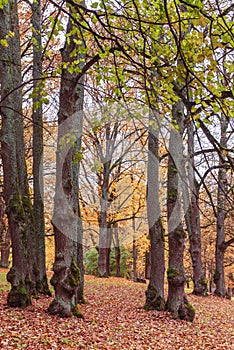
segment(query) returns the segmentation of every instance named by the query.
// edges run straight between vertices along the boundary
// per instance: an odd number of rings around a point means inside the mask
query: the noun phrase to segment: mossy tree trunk
[[[62,72],[60,91],[60,103],[58,117],[58,139],[56,159],[56,183],[53,222],[55,237],[55,260],[53,268],[54,273],[51,282],[55,290],[55,297],[49,307],[48,312],[52,314],[56,314],[62,317],[68,317],[72,315],[81,316],[77,308],[77,303],[83,300],[83,271],[78,265],[83,266],[82,233],[82,225],[80,215],[78,196],[79,184],[78,180],[81,142],[82,126],[83,86],[79,74],[75,68],[73,72],[64,69]],[[62,61],[71,66],[76,64],[74,61],[80,58],[79,47],[76,43],[80,36],[79,29],[74,27],[70,18],[67,27],[67,33],[69,37],[62,51]]]
[[[33,210],[35,223],[36,237],[36,253],[38,269],[37,268],[36,284],[38,292],[49,295],[51,294],[49,290],[46,273],[45,254],[45,232],[44,209],[44,204],[43,200],[44,195],[43,176],[43,115],[41,98],[42,98],[43,81],[41,80],[42,76],[42,52],[41,29],[41,7],[40,0],[32,2],[31,6],[32,8],[32,22],[33,30],[32,34],[34,39],[33,44],[33,89],[34,87],[33,96],[33,111],[32,115],[33,123]]]
[[[215,262],[215,268],[214,281],[216,286],[215,293],[219,296],[224,298],[227,294],[225,280],[224,262],[225,250],[225,219],[227,212],[226,206],[227,198],[227,169],[224,168],[225,159],[223,155],[220,157],[219,164],[220,166],[218,174],[218,182],[217,205],[216,230],[216,239]],[[227,141],[228,137],[227,132],[229,121],[226,116],[222,116],[220,121],[221,125],[221,131],[220,144],[223,148],[223,149],[227,148]]]
[[[164,232],[161,220],[160,214],[159,191],[159,170],[158,139],[159,118],[157,112],[155,116],[151,115],[150,121],[153,121],[153,125],[149,126],[148,149],[147,196],[147,210],[150,241],[150,275],[149,284],[146,293],[146,298],[145,309],[149,310],[150,309],[163,310],[165,306],[164,297],[164,280],[165,268],[164,245]]]
[[[12,244],[12,267],[6,277],[11,284],[11,289],[8,295],[7,301],[9,306],[16,307],[25,307],[31,303],[31,295],[36,292],[35,273],[36,268],[35,253],[35,237],[33,217],[27,178],[24,144],[24,130],[22,109],[21,66],[21,62],[19,32],[17,2],[14,0],[9,0],[0,11],[0,39],[4,40],[9,33],[13,31],[14,35],[8,39],[8,46],[1,46],[0,55],[1,98],[2,134],[1,139],[4,181],[4,197],[6,204],[6,212],[8,217],[8,221]]]
[[[184,287],[186,282],[183,259],[184,255],[185,235],[182,222],[181,204],[181,196],[179,184],[180,177],[184,167],[180,165],[183,160],[183,149],[182,136],[184,128],[184,107],[182,102],[179,101],[173,106],[172,115],[174,121],[175,119],[176,127],[171,129],[169,145],[168,166],[167,202],[168,224],[169,259],[167,276],[168,278],[168,290],[167,309],[172,313],[173,317],[191,321],[193,321],[195,314],[193,307],[188,302],[184,291]],[[175,130],[179,128],[179,132]]]

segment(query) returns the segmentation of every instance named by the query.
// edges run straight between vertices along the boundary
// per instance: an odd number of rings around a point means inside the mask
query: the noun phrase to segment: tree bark
[[[121,254],[120,247],[119,236],[119,232],[118,223],[114,223],[113,228],[113,234],[114,240],[113,238],[114,243],[115,253],[116,273],[116,277],[121,277],[121,269],[120,262]]]
[[[194,138],[193,121],[188,121],[188,125],[187,129],[188,135],[188,153],[190,157],[189,159],[188,172],[188,181],[185,180],[183,188],[184,188],[184,193],[185,213],[185,217],[189,240],[189,250],[192,262],[193,270],[193,294],[203,296],[207,295],[207,283],[203,269],[202,265],[201,250],[201,236],[200,221],[199,198],[199,186],[195,179],[194,146]]]
[[[107,221],[108,199],[109,178],[110,166],[110,161],[107,161],[107,162],[103,164],[103,182],[101,188],[101,196],[100,201],[101,209],[100,207],[99,227],[100,231],[98,257],[98,271],[99,277],[108,277],[109,273],[107,264],[108,258],[108,232]]]
[[[100,190],[101,194],[100,201],[99,229],[99,233],[98,266],[98,273],[99,277],[108,277],[110,273],[109,268],[110,244],[112,238],[109,226],[107,220],[109,201],[109,182],[111,171],[111,163],[115,146],[117,135],[119,122],[115,122],[111,133],[111,124],[109,121],[105,126],[106,137],[105,154],[104,153],[100,146],[99,140],[96,140],[99,158],[102,164],[103,168],[102,177],[102,181],[100,185]]]
[[[227,170],[223,166],[225,160],[222,158],[220,158],[219,163],[220,166],[218,174],[218,182],[217,205],[216,232],[216,239],[215,262],[215,266],[214,281],[216,286],[215,293],[216,294],[221,297],[225,297],[227,294],[225,280],[224,262],[225,250],[225,225],[227,193]],[[225,149],[227,146],[227,131],[229,122],[226,116],[221,116],[221,132],[220,145]]]
[[[146,293],[146,298],[145,309],[149,310],[154,309],[159,310],[163,310],[165,306],[164,297],[164,280],[165,268],[164,245],[164,232],[161,220],[160,214],[159,191],[159,175],[158,134],[158,116],[156,115],[157,119],[153,130],[153,126],[149,126],[148,149],[148,168],[147,191],[147,211],[150,241],[150,275],[149,284]],[[152,120],[153,116],[149,119]]]
[[[138,277],[137,270],[137,258],[138,254],[137,250],[136,241],[135,234],[133,237],[133,280],[136,281]]]
[[[78,310],[77,304],[81,298],[83,302],[83,290],[80,286],[83,280],[80,274],[84,272],[77,266],[81,264],[81,258],[83,265],[82,239],[81,235],[82,231],[82,225],[80,221],[80,215],[78,199],[78,192],[79,184],[77,179],[78,175],[80,156],[80,147],[82,128],[82,111],[80,110],[81,98],[83,102],[83,86],[77,78],[77,72],[69,73],[67,69],[62,70],[60,93],[60,103],[58,117],[58,142],[56,160],[56,178],[55,203],[53,221],[55,236],[55,260],[53,268],[54,273],[51,282],[55,290],[55,297],[49,307],[48,312],[52,314],[57,314],[63,317],[70,317],[72,314],[78,317],[83,317]],[[62,56],[63,62],[71,64],[80,57],[79,52],[79,47],[76,43],[77,35],[74,34],[69,36],[69,40],[66,40],[65,46],[62,52]],[[73,28],[72,20],[68,19],[67,34],[70,34]],[[76,51],[77,53],[76,57],[70,55]]]
[[[11,289],[8,295],[7,301],[9,306],[16,307],[27,307],[31,302],[31,295],[36,292],[35,279],[35,270],[37,269],[35,257],[35,238],[34,223],[27,178],[24,144],[24,130],[22,109],[21,66],[20,44],[17,2],[14,0],[9,0],[0,11],[0,39],[5,40],[10,31],[15,34],[8,39],[8,46],[2,46],[0,52],[1,99],[2,132],[1,139],[4,180],[4,196],[8,221],[12,244],[12,267],[6,277],[11,284]]]
[[[9,266],[10,248],[11,243],[10,242],[10,235],[9,228],[8,228],[4,238],[4,241],[1,247],[1,255],[0,266],[4,268],[8,268]]]
[[[0,258],[0,267],[7,268],[8,268],[9,264],[10,248],[10,238],[9,229],[7,229],[5,221],[6,221],[5,214],[5,204],[2,195],[0,197],[0,253],[1,260]]]
[[[45,233],[44,210],[44,201],[43,203],[44,196],[43,173],[43,124],[42,97],[43,81],[41,80],[42,76],[42,52],[41,29],[41,7],[40,0],[32,2],[31,6],[32,8],[32,24],[33,30],[32,35],[34,40],[33,43],[33,109],[32,117],[33,121],[33,210],[35,223],[36,237],[36,247],[37,267],[36,286],[39,293],[51,295],[48,285],[46,272],[45,253]]]
[[[182,223],[181,206],[181,199],[179,185],[179,175],[181,176],[183,165],[181,167],[181,162],[183,162],[183,149],[182,136],[184,128],[184,107],[182,102],[179,101],[173,106],[172,115],[180,132],[177,132],[176,129],[171,129],[169,145],[168,166],[167,204],[168,224],[169,259],[167,275],[168,279],[168,291],[167,308],[172,314],[174,318],[179,318],[184,320],[193,321],[195,314],[194,308],[188,303],[184,290],[186,280],[183,261],[185,241],[185,234]]]

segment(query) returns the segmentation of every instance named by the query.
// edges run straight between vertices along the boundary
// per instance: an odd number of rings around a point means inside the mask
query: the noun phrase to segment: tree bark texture
[[[167,204],[168,222],[168,232],[169,254],[169,258],[167,275],[168,279],[168,290],[167,309],[172,313],[173,317],[191,321],[193,321],[195,314],[194,308],[188,303],[184,290],[186,280],[183,261],[185,241],[185,234],[182,223],[181,202],[181,196],[179,184],[182,169],[181,162],[183,162],[183,151],[182,134],[184,129],[183,125],[184,121],[184,107],[182,102],[178,101],[173,107],[172,114],[173,119],[175,120],[180,132],[173,128],[171,129],[169,145],[168,166]]]
[[[73,314],[78,317],[83,317],[78,311],[77,303],[83,299],[83,282],[83,268],[78,268],[83,266],[82,235],[82,225],[80,215],[78,196],[79,182],[78,183],[82,124],[83,88],[82,82],[77,77],[78,73],[74,72],[70,74],[66,68],[62,71],[60,91],[60,104],[58,116],[58,140],[56,160],[56,178],[55,201],[53,220],[54,231],[55,235],[55,260],[53,268],[54,273],[51,282],[55,290],[55,297],[48,310],[52,314],[57,314],[63,317],[68,317]],[[77,39],[78,31],[76,36],[75,34],[69,36],[69,41],[66,41],[62,54],[63,62],[68,62],[71,64],[79,55],[79,48],[73,39]],[[70,18],[67,29],[67,34],[71,33],[74,28]],[[76,57],[71,58],[71,53],[77,51]]]
[[[19,30],[17,4],[16,0],[9,0],[0,11],[0,39],[4,40],[9,33],[13,31],[14,35],[8,39],[8,46],[1,47],[0,54],[1,99],[2,132],[1,139],[4,180],[4,196],[8,221],[12,244],[12,267],[6,277],[11,284],[11,289],[8,295],[7,301],[9,306],[16,307],[25,307],[31,303],[31,295],[36,292],[35,279],[35,272],[37,268],[35,257],[35,238],[34,223],[28,185],[25,157],[24,142],[24,130],[22,109],[21,64]]]
[[[201,236],[200,221],[199,198],[199,186],[195,178],[194,148],[194,138],[193,121],[189,121],[187,129],[188,135],[188,153],[190,157],[188,167],[188,181],[185,180],[184,192],[185,212],[185,219],[188,232],[189,242],[189,250],[192,262],[193,272],[193,294],[203,296],[207,295],[207,283],[203,269],[202,265],[201,250]]]
[[[113,226],[113,238],[115,250],[115,254],[116,272],[116,277],[121,277],[121,267],[120,262],[121,254],[120,247],[119,236],[119,232],[118,223],[114,223]]]
[[[161,220],[160,214],[159,191],[159,175],[158,134],[157,126],[149,126],[148,149],[148,167],[147,190],[147,208],[148,222],[150,241],[150,275],[149,284],[146,293],[146,298],[145,309],[150,310],[150,309],[163,310],[165,306],[164,297],[164,280],[165,268],[164,245],[164,231]],[[153,116],[149,119],[151,120]]]
[[[5,203],[1,194],[0,199],[0,267],[7,268],[8,268],[9,264],[10,248],[10,237],[9,230],[6,226],[5,207]]]
[[[216,232],[216,239],[215,262],[215,266],[214,281],[216,286],[215,293],[216,294],[221,297],[225,297],[227,294],[225,280],[224,262],[225,252],[225,222],[226,212],[227,190],[227,171],[223,165],[225,161],[223,158],[220,158],[219,163],[220,166],[218,174],[218,182],[217,205]],[[225,149],[227,146],[227,139],[228,138],[227,131],[229,122],[226,116],[221,116],[221,132],[220,145]]]
[[[41,28],[41,5],[40,0],[32,1],[32,22],[33,30],[32,34],[34,39],[33,44],[33,101],[33,111],[32,115],[33,123],[33,210],[35,223],[36,237],[36,253],[38,269],[36,279],[37,289],[40,293],[50,295],[50,291],[48,285],[46,273],[45,254],[45,233],[44,210],[44,203],[43,201],[44,197],[43,174],[43,121],[42,100],[41,102],[43,85],[42,76],[42,51]]]
[[[118,125],[117,121],[114,123],[113,130],[111,130],[111,123],[109,122],[105,125],[106,136],[105,155],[100,146],[99,140],[96,139],[97,147],[98,151],[98,155],[103,167],[102,180],[100,186],[100,194],[101,192],[100,201],[99,229],[99,231],[98,270],[99,277],[107,277],[110,275],[109,262],[110,253],[112,236],[110,228],[107,221],[108,210],[109,204],[109,183],[111,171],[111,163],[115,147],[116,137],[117,139]]]

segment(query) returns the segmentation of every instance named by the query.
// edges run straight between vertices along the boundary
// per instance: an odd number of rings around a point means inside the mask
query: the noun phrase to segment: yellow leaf
[[[4,47],[8,47],[8,43],[6,39],[1,39],[0,41],[0,45]]]

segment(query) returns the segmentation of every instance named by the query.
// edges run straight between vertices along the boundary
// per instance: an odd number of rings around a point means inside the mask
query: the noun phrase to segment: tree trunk
[[[195,179],[194,146],[194,133],[192,121],[190,120],[187,128],[188,134],[188,153],[190,156],[188,168],[188,181],[184,181],[184,186],[183,187],[184,191],[185,215],[186,224],[188,232],[189,240],[190,245],[189,250],[192,262],[193,270],[193,294],[202,296],[207,295],[207,283],[203,269],[202,265],[201,250],[201,238],[200,221],[199,198],[199,188],[198,184]],[[187,182],[189,187],[187,187]]]
[[[114,240],[115,254],[116,272],[116,277],[121,277],[121,269],[120,262],[121,254],[120,247],[119,236],[118,223],[115,223],[113,226]]]
[[[111,122],[107,122],[105,126],[106,140],[104,149],[101,148],[101,143],[96,137],[96,144],[99,158],[102,164],[102,179],[100,183],[99,188],[101,194],[100,199],[99,231],[100,233],[99,240],[98,271],[99,277],[108,277],[110,272],[109,267],[110,243],[112,238],[111,233],[110,227],[108,227],[107,219],[109,204],[109,183],[111,171],[111,164],[115,148],[115,144],[118,133],[118,129],[119,123],[115,122],[113,126],[113,130],[111,130]]]
[[[8,295],[7,301],[9,306],[16,307],[25,307],[31,303],[31,296],[35,291],[35,270],[37,269],[35,257],[35,238],[34,225],[27,178],[24,144],[24,133],[22,107],[21,68],[21,62],[19,32],[17,4],[16,0],[9,0],[7,4],[0,11],[0,39],[4,40],[9,33],[13,32],[14,36],[9,38],[7,47],[1,45],[0,56],[1,98],[2,134],[1,142],[4,178],[4,196],[9,228],[11,234],[13,262],[12,260],[12,267],[7,276],[8,281],[11,283],[11,289]]]
[[[184,288],[186,281],[183,260],[185,240],[185,235],[182,224],[181,205],[181,200],[179,184],[179,175],[182,174],[183,166],[181,166],[181,162],[183,162],[183,151],[182,134],[184,129],[183,125],[184,121],[184,108],[183,103],[180,101],[173,106],[172,115],[180,131],[180,133],[175,130],[177,129],[171,129],[169,145],[168,166],[167,204],[168,222],[169,261],[167,274],[168,280],[168,292],[167,309],[172,313],[173,317],[182,319],[184,320],[193,321],[195,314],[193,307],[188,302],[184,290]]]
[[[40,0],[32,2],[31,6],[32,8],[32,22],[33,30],[32,35],[34,40],[33,45],[33,112],[32,116],[33,122],[33,210],[35,223],[36,237],[36,253],[38,269],[37,270],[36,282],[37,292],[44,294],[51,295],[48,285],[46,273],[45,254],[45,233],[44,210],[44,201],[43,203],[44,196],[43,173],[43,115],[41,98],[42,98],[43,81],[41,80],[42,76],[42,53],[41,30],[41,7]]]
[[[112,231],[113,229],[109,223],[107,225],[107,246],[106,250],[107,248],[106,255],[106,265],[108,276],[110,276],[111,275],[110,262],[111,247],[112,239]]]
[[[154,130],[152,126],[149,127],[148,150],[148,168],[147,191],[147,210],[150,241],[150,278],[148,287],[146,293],[146,298],[145,309],[149,310],[150,309],[163,310],[165,306],[164,299],[164,275],[165,271],[164,244],[164,232],[160,215],[159,192],[159,166],[158,143],[158,131]],[[155,123],[159,122],[158,117]],[[151,115],[150,121],[153,117]]]
[[[138,251],[137,253],[136,239],[134,234],[133,239],[133,280],[136,281],[138,277],[137,270],[137,259]]]
[[[9,229],[6,228],[6,226],[5,219],[6,221],[5,214],[5,204],[2,195],[0,197],[0,247],[1,255],[0,263],[0,267],[7,268],[8,268],[9,264],[10,246],[10,238]]]
[[[78,266],[77,262],[81,263],[81,256],[77,257],[77,253],[81,254],[82,248],[81,234],[82,230],[78,199],[78,181],[75,180],[78,175],[78,164],[80,160],[80,154],[77,148],[80,144],[82,121],[82,113],[80,110],[81,97],[83,99],[82,87],[75,71],[70,74],[66,68],[62,71],[60,91],[60,104],[58,116],[58,142],[56,158],[56,178],[55,201],[53,221],[55,236],[55,260],[53,268],[54,273],[51,282],[55,290],[55,297],[49,307],[48,312],[52,314],[57,314],[63,317],[68,317],[73,314],[78,317],[82,317],[77,308],[78,299],[83,299],[83,290],[79,289],[81,282],[80,270]],[[76,43],[77,35],[69,35],[62,53],[63,62],[72,64],[79,57],[79,47]],[[72,21],[73,20],[69,19],[67,30],[67,34],[70,34],[73,28]],[[74,52],[77,52],[76,58]]]
[[[98,271],[99,277],[108,277],[109,275],[108,267],[109,263],[109,246],[108,248],[109,240],[108,238],[109,234],[110,228],[108,228],[107,222],[108,200],[109,179],[110,173],[110,165],[111,163],[110,158],[104,157],[107,158],[107,161],[103,162],[103,179],[101,187],[100,209],[99,226],[100,229],[98,257]],[[109,147],[108,142],[110,140],[107,140],[107,147]]]
[[[215,264],[215,268],[214,281],[216,286],[215,293],[216,294],[221,297],[225,297],[227,294],[225,282],[224,260],[225,252],[225,221],[226,211],[227,179],[227,170],[223,166],[225,162],[224,158],[220,158],[219,164],[220,166],[218,174],[218,183],[217,206],[216,230],[217,234],[216,239]],[[229,122],[226,116],[221,116],[221,134],[220,145],[225,149],[227,146],[227,131]]]
[[[10,236],[9,227],[5,235],[3,245],[2,243],[1,250],[1,257],[0,266],[3,268],[8,268],[9,266],[10,248]]]
[[[147,250],[145,254],[145,279],[148,279],[149,281],[150,277],[151,264],[150,249],[149,251]]]

